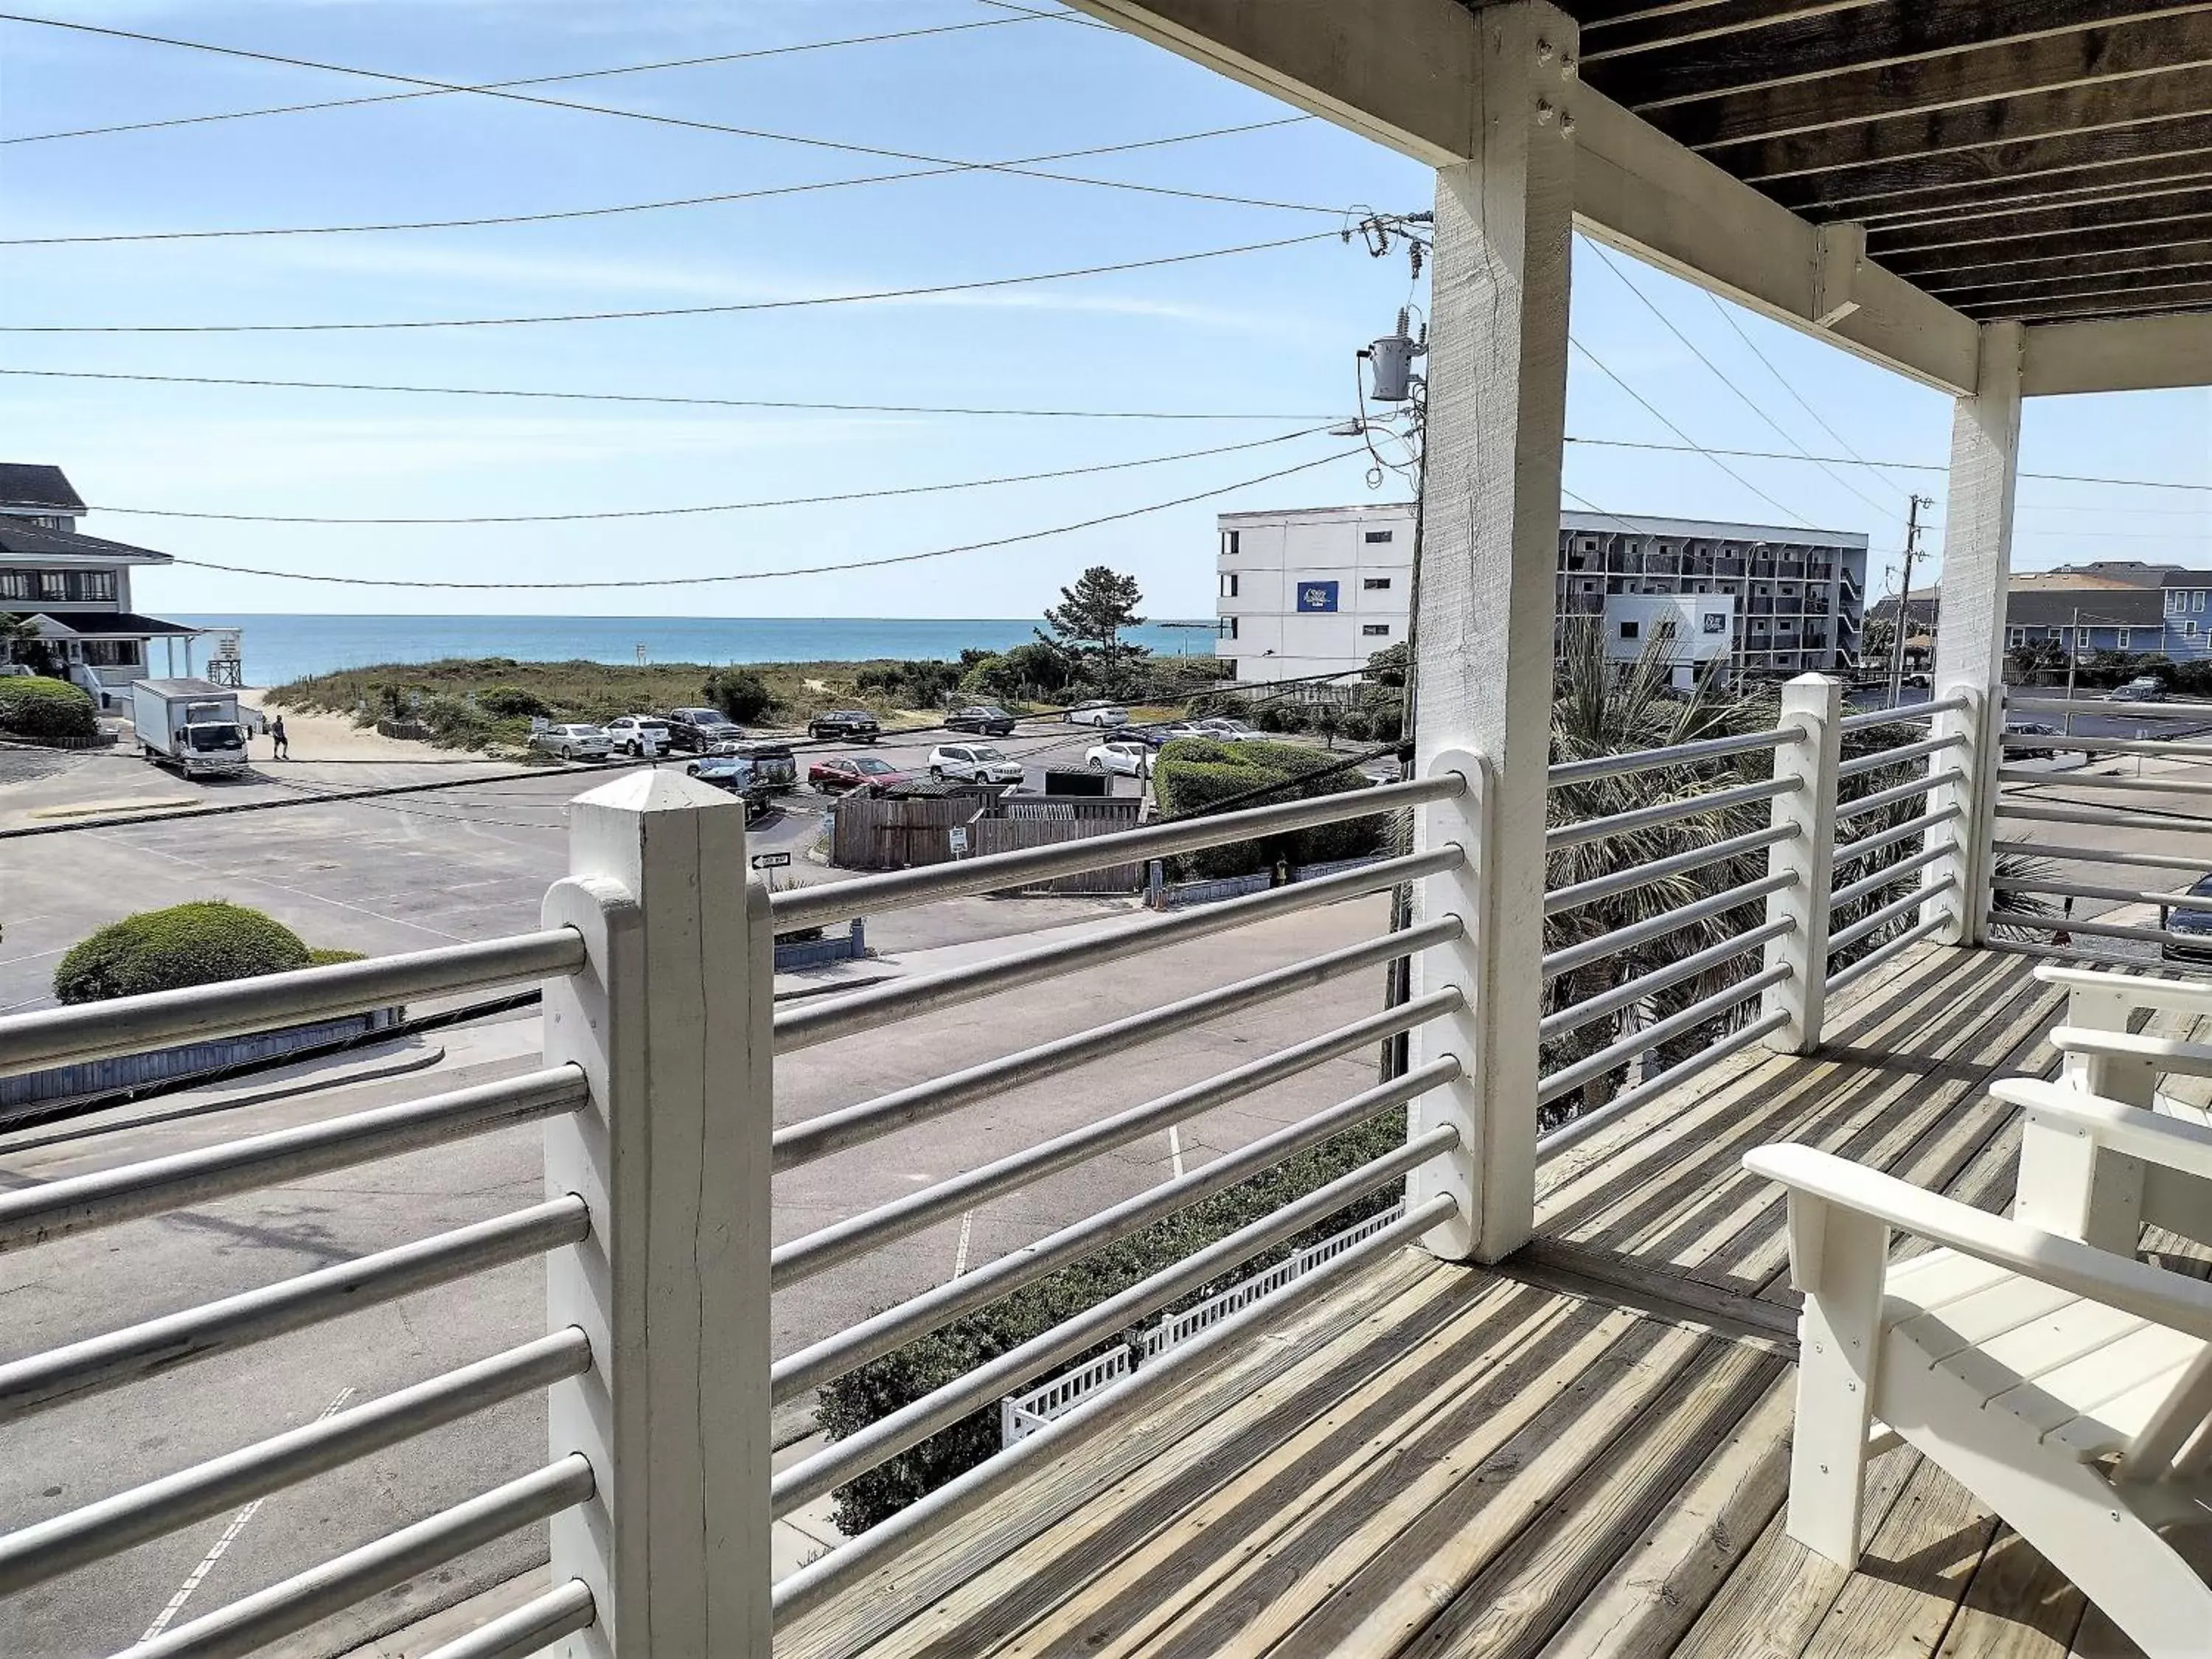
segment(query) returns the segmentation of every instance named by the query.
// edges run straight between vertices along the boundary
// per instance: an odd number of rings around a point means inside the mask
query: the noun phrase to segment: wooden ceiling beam
[[[1910,68],[1915,76],[1933,67],[1929,61],[1999,46],[2075,35],[2094,28],[2208,10],[2203,0],[1884,0],[1879,4],[1782,9],[1763,24],[1747,23],[1735,32],[1677,40],[1618,60],[1588,41],[1582,55],[1586,73],[1612,95],[1644,112],[1696,100],[1735,96],[1839,75]]]
[[[2043,396],[2212,386],[2212,316],[2192,310],[2172,314],[2032,324],[2024,331],[2021,386],[2024,395]]]
[[[2212,218],[2212,189],[2201,188],[2135,199],[2061,203],[2043,207],[1963,220],[1869,228],[1869,251],[1872,257],[1887,261],[1898,256],[2006,242],[2101,237],[2106,233]]]
[[[1838,73],[1754,92],[1662,106],[1639,100],[1631,106],[1679,142],[1701,152],[1863,125],[1885,127],[1956,109],[1994,106],[2000,115],[1999,138],[2004,101],[2022,96],[2126,88],[2122,102],[2133,106],[2140,97],[2139,83],[2189,67],[2212,67],[2212,33],[2201,9],[2132,22],[2052,35],[1923,59],[1907,65]]]
[[[1717,146],[1704,153],[1734,175],[1763,186],[1778,180],[1891,163],[1941,183],[1979,175],[1987,167],[1986,149],[2044,140],[2071,140],[2085,147],[2109,130],[2122,135],[2142,125],[2212,115],[2212,65],[2197,65],[2125,80],[2069,88],[1750,143]]]

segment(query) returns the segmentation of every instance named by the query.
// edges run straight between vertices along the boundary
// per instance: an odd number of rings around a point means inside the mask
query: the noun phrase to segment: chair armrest
[[[2133,1006],[2173,1012],[2212,1013],[2212,984],[2122,974],[2054,964],[2042,964],[2034,969],[2034,976],[2042,982],[2069,991],[2094,990],[2116,994]]]
[[[2146,1061],[2161,1073],[2212,1078],[2212,1047],[2172,1037],[2062,1025],[2053,1029],[2050,1039],[2053,1045],[2067,1054],[2100,1058]]]
[[[2061,1085],[2026,1079],[2002,1079],[1990,1088],[1992,1097],[2025,1109],[2041,1120],[2055,1120],[2094,1139],[2100,1146],[2180,1172],[2212,1180],[2212,1130],[2186,1121],[2108,1099]]]
[[[1966,1255],[2166,1327],[2212,1341],[2212,1286],[2012,1220],[2000,1218],[1807,1146],[1779,1145],[1754,1149],[1744,1157],[1744,1167],[1788,1188],[1793,1205],[1807,1199],[1838,1206]]]

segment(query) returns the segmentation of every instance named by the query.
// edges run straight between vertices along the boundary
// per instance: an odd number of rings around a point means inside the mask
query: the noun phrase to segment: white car
[[[928,762],[929,775],[935,779],[957,779],[990,783],[1020,783],[1024,775],[1024,765],[991,744],[944,744],[932,750]]]
[[[532,735],[532,745],[566,760],[603,759],[609,756],[611,745],[607,732],[597,726],[579,723],[555,725]]]
[[[608,722],[605,732],[612,753],[653,759],[668,752],[672,745],[672,732],[665,719],[647,715],[626,715]]]
[[[1103,728],[1118,727],[1127,723],[1128,716],[1126,708],[1103,702],[1092,702],[1076,705],[1066,711],[1065,718],[1070,723]]]
[[[1259,738],[1263,735],[1258,729],[1243,721],[1224,718],[1211,718],[1197,723],[1201,730],[1222,741],[1237,741]]]
[[[1091,747],[1085,754],[1086,765],[1092,770],[1130,775],[1141,781],[1150,776],[1152,763],[1152,751],[1146,744],[1138,742],[1108,742]]]

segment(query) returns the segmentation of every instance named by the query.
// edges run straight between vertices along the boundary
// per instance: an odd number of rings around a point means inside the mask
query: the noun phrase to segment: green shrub
[[[1267,787],[1270,792],[1239,804],[1256,806],[1367,787],[1368,779],[1352,768],[1315,775],[1338,763],[1330,757],[1296,744],[1254,739],[1230,744],[1184,738],[1164,745],[1154,765],[1155,796],[1166,817],[1181,817],[1200,812]],[[1184,855],[1176,864],[1182,878],[1216,878],[1257,872],[1283,860],[1295,866],[1360,856],[1378,849],[1387,819],[1381,814],[1310,830],[1269,836]]]
[[[97,738],[100,730],[95,705],[87,692],[64,681],[40,677],[15,676],[0,678],[0,731],[43,742]]]
[[[1168,1218],[824,1385],[817,1399],[817,1422],[833,1439],[848,1436],[1009,1350],[1404,1143],[1405,1119],[1402,1110],[1391,1112]],[[996,1402],[836,1490],[838,1525],[850,1535],[866,1529],[997,1453],[1000,1445]],[[1202,1285],[1163,1311],[1178,1311],[1228,1287],[1229,1284],[1397,1202],[1399,1190],[1393,1185],[1352,1205],[1221,1278]],[[1086,1351],[1082,1358],[1105,1351],[1123,1339],[1118,1335]]]
[[[311,947],[308,953],[311,965],[325,966],[365,959],[365,952],[335,947]]]
[[[775,708],[775,696],[765,682],[757,672],[733,668],[715,670],[706,676],[702,694],[708,702],[732,720],[743,726],[763,720]]]
[[[496,685],[487,688],[477,696],[477,705],[486,714],[502,719],[527,718],[550,718],[555,712],[552,705],[534,692],[514,685]]]
[[[53,973],[53,994],[66,1005],[200,985],[307,967],[313,959],[307,946],[290,930],[259,911],[222,901],[201,901],[134,915],[97,931],[67,952]]]
[[[859,668],[854,684],[862,693],[873,696],[896,708],[933,709],[960,685],[963,674],[960,663],[934,659],[875,662]]]

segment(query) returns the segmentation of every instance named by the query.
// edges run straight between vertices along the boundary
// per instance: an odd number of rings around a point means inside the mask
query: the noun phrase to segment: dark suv
[[[947,715],[944,722],[946,730],[1002,737],[1012,735],[1016,726],[1016,718],[1002,708],[994,705],[977,705],[961,708]]]
[[[873,743],[881,736],[880,723],[873,714],[863,710],[840,710],[820,714],[810,720],[807,728],[808,738],[817,739],[833,738],[851,739]]]
[[[710,708],[682,708],[670,710],[666,717],[672,748],[680,751],[702,754],[734,753],[733,745],[744,740],[744,732],[720,711]]]

